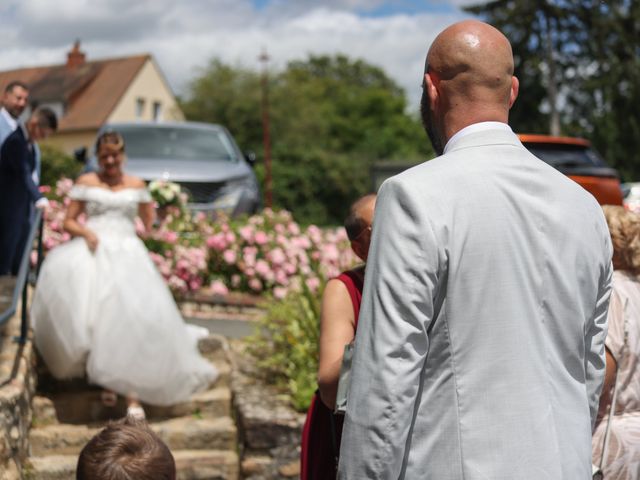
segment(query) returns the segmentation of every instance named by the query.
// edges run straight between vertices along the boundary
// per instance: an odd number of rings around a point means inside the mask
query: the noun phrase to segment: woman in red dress
[[[303,430],[301,456],[301,480],[330,480],[336,478],[342,428],[343,416],[334,414],[339,375],[345,345],[354,341],[362,294],[365,266],[363,265],[340,274],[327,282],[322,300],[318,379],[319,389],[312,399]],[[365,263],[368,254],[376,195],[370,194],[359,199],[350,207],[350,213],[345,222],[345,226],[353,250]]]

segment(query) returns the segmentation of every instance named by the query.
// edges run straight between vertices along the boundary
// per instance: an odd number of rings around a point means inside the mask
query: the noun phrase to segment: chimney
[[[85,61],[85,56],[84,52],[80,51],[80,41],[79,39],[74,42],[72,50],[68,52],[67,56],[67,60],[66,67],[70,69],[73,69],[80,66],[84,65]]]

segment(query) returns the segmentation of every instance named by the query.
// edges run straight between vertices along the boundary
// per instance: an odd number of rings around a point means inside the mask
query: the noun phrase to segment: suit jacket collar
[[[509,128],[497,127],[499,128],[492,128],[488,127],[477,130],[472,130],[459,136],[455,136],[451,138],[446,147],[446,153],[450,153],[457,150],[478,146],[495,145],[510,145],[522,147],[522,144],[516,134]]]

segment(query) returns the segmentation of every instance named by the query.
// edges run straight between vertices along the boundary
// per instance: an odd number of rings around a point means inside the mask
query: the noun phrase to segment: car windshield
[[[237,157],[234,149],[226,133],[222,130],[160,126],[131,126],[123,127],[119,126],[116,130],[124,136],[127,158],[134,161],[138,158],[142,158],[158,160],[179,160],[202,161],[219,160],[236,161]]]
[[[536,156],[554,167],[579,167],[596,166],[598,167],[605,166],[604,162],[595,151],[588,147],[576,145],[530,143],[524,142],[525,147]]]

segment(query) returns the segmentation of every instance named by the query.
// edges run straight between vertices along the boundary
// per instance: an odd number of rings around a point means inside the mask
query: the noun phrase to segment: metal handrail
[[[28,307],[27,303],[28,281],[28,276],[30,269],[30,258],[36,233],[38,237],[36,271],[36,279],[39,272],[42,256],[42,245],[43,219],[41,209],[36,209],[27,240],[21,259],[20,265],[12,297],[11,305],[5,311],[0,314],[0,327],[6,323],[16,312],[19,297],[22,293],[21,323],[20,336],[15,339],[18,343],[23,344],[26,342],[28,331]]]

